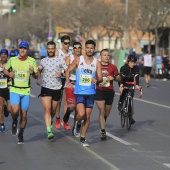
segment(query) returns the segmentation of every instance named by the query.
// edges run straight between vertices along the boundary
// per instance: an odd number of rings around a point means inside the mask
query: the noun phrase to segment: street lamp
[[[127,33],[127,28],[128,14],[128,0],[126,0],[125,3],[125,17],[124,30],[124,49],[126,49],[126,45]]]

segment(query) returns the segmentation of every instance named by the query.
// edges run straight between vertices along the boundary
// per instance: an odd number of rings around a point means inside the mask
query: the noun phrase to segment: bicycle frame
[[[123,128],[124,126],[126,121],[127,130],[130,130],[131,126],[131,120],[133,112],[133,100],[134,86],[131,87],[130,88],[129,86],[128,91],[125,95],[123,102],[123,109],[121,113],[121,124]]]

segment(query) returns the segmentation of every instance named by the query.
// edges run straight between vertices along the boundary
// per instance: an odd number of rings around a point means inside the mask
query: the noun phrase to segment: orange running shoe
[[[66,130],[70,130],[70,125],[69,124],[64,122],[63,120],[62,123],[64,127]]]
[[[56,129],[60,129],[60,118],[56,118],[55,125]]]

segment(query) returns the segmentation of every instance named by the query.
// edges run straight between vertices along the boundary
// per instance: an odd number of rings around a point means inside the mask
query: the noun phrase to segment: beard
[[[55,55],[55,53],[51,52],[49,52],[47,53],[49,57],[54,57]]]

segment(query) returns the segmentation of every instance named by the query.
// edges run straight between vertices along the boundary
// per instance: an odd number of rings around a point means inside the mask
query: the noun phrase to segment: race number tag
[[[0,79],[0,88],[7,88],[7,79]]]
[[[16,71],[15,73],[15,77],[16,81],[21,82],[26,82],[27,80],[27,75],[28,77],[27,71]]]
[[[86,86],[90,86],[91,84],[92,76],[90,75],[85,75],[81,74],[80,77],[79,81],[79,85]]]
[[[110,85],[110,79],[109,81],[107,77],[103,77],[103,82],[105,83],[101,86],[104,87],[109,87]]]

